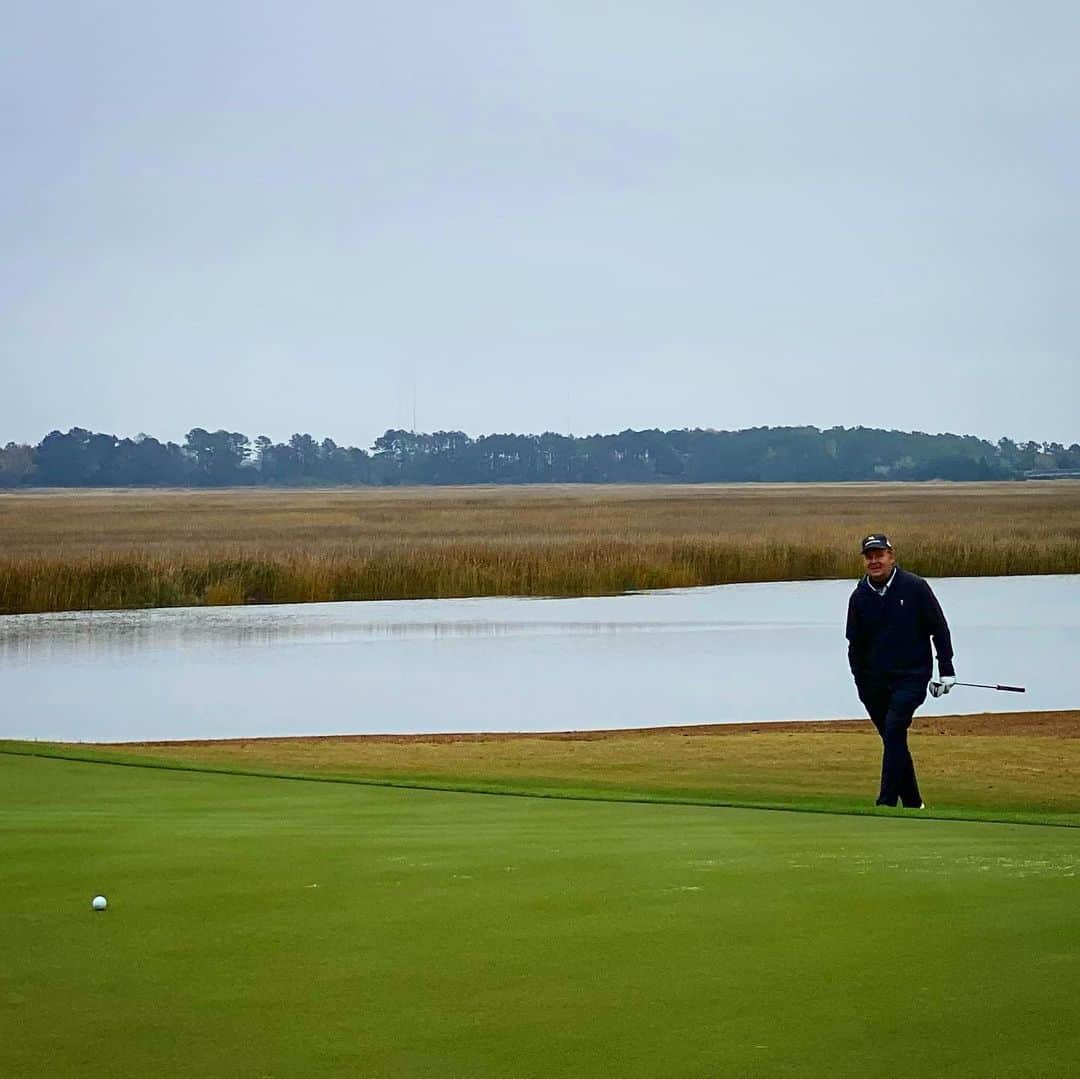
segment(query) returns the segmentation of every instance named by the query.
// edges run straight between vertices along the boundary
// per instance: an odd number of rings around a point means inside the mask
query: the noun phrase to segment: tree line
[[[701,429],[627,431],[578,437],[558,434],[489,434],[475,439],[460,431],[417,432],[389,429],[367,450],[300,433],[278,444],[262,434],[252,441],[243,433],[192,428],[181,444],[141,434],[131,439],[77,428],[51,432],[35,446],[8,442],[0,451],[0,488],[30,487],[241,486],[333,486],[426,484],[793,482],[892,480],[993,480],[1080,473],[1080,445],[1001,439],[994,443],[973,436],[836,427],[824,430],[811,427],[759,427],[734,431]]]

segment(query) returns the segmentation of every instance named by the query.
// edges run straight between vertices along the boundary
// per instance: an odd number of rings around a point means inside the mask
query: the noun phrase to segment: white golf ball
[[[94,911],[104,911],[107,907],[107,901],[105,897],[101,895],[94,896],[91,904]]]

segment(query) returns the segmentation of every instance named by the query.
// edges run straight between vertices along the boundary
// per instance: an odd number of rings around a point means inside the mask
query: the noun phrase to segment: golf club
[[[957,682],[952,683],[955,686],[966,686],[974,688],[984,688],[992,690],[1020,693],[1026,692],[1026,687],[997,684],[996,685],[977,683]],[[929,686],[929,691],[932,696],[936,698],[943,696],[943,688],[940,682],[932,681]]]

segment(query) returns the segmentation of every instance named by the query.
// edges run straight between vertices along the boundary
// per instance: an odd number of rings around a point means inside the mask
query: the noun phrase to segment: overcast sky
[[[69,426],[178,439],[193,425],[287,438],[294,430],[363,446],[389,426],[413,426],[424,430],[609,432],[631,427],[872,426],[1080,441],[1080,4],[1040,2],[816,3],[617,2],[189,2],[7,0],[0,44],[0,229],[0,440],[32,441]]]

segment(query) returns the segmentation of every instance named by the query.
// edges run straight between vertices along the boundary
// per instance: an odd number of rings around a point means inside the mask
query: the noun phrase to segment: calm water
[[[0,738],[115,741],[299,734],[555,730],[861,716],[847,670],[843,623],[851,581],[743,585],[567,600],[489,598],[0,617]],[[1076,657],[1080,626],[1080,576],[935,580],[934,586],[952,625],[959,678],[1028,685],[1026,696],[961,688],[942,701],[927,701],[922,714],[1074,708],[1080,703]]]

